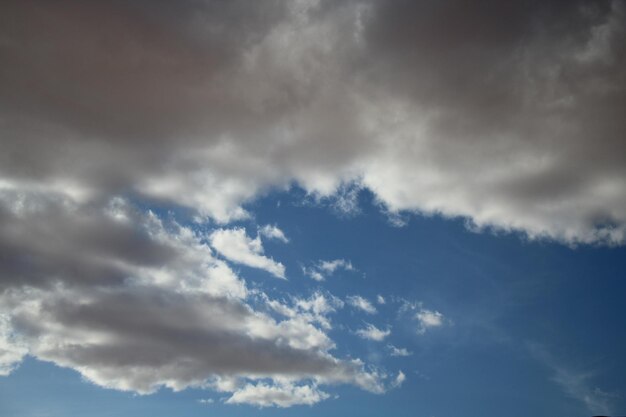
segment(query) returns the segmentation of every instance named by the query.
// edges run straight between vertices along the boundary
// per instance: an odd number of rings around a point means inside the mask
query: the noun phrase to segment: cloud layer
[[[349,383],[377,393],[386,389],[383,379],[359,361],[333,357],[327,315],[342,303],[321,294],[286,305],[249,290],[227,261],[263,269],[282,279],[286,268],[263,253],[262,241],[227,223],[252,216],[246,204],[270,190],[286,190],[294,184],[319,197],[338,195],[345,212],[354,210],[355,195],[343,191],[368,188],[390,215],[403,211],[467,218],[470,227],[520,231],[532,238],[546,237],[568,243],[623,244],[626,237],[626,78],[626,7],[623,2],[551,1],[510,2],[468,1],[299,1],[287,2],[141,1],[130,2],[7,0],[0,5],[0,373],[7,374],[25,353],[74,369],[99,385],[146,393],[162,387],[208,386],[231,394],[227,402],[282,406],[311,403],[328,397],[319,384]],[[172,205],[192,212],[198,222],[213,228],[207,237],[142,208],[148,205]],[[423,310],[417,318],[423,330],[443,324],[439,312]],[[336,262],[318,265],[316,279],[352,264]],[[382,341],[390,332],[367,325],[359,335]],[[288,241],[278,227],[261,228],[261,236]],[[367,312],[377,311],[369,301],[355,297],[347,302]]]
[[[66,0],[57,5],[31,0],[3,2],[1,33],[3,94],[0,100],[3,151],[0,162],[1,178],[13,185],[65,189],[84,200],[97,201],[122,192],[187,206],[222,223],[249,215],[241,205],[269,189],[286,187],[295,182],[311,192],[329,196],[343,183],[355,181],[371,190],[390,212],[404,210],[467,217],[474,226],[523,231],[531,237],[545,236],[568,242],[623,243],[626,220],[624,121],[625,6],[620,2],[529,2],[513,5],[449,0],[435,3],[350,1],[337,4],[321,1],[272,2],[256,5],[235,1],[226,6],[209,1],[184,1],[175,7],[162,2],[107,3]]]

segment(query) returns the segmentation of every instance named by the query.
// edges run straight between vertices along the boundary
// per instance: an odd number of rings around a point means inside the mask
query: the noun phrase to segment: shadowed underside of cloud
[[[280,308],[287,318],[278,322],[251,303],[245,282],[191,230],[162,220],[127,203],[135,198],[193,209],[199,221],[226,223],[249,216],[244,205],[271,189],[286,189],[295,182],[317,196],[332,196],[350,183],[370,189],[389,213],[404,211],[465,217],[473,227],[520,231],[532,238],[546,237],[568,243],[623,244],[626,237],[626,78],[626,6],[620,1],[531,1],[527,2],[467,1],[412,2],[242,1],[63,1],[10,0],[0,3],[0,347],[0,372],[7,373],[24,353],[73,368],[100,385],[149,393],[158,387],[210,386],[233,394],[229,401],[281,406],[318,401],[328,396],[317,384],[352,383],[377,393],[385,390],[379,374],[366,371],[362,363],[332,357],[333,341],[314,323],[330,326],[324,316]],[[211,243],[226,259],[264,269],[281,278],[283,266],[262,254],[260,240],[226,228]]]
[[[348,1],[338,4],[322,1],[268,2],[253,5],[243,2],[182,1],[175,6],[162,2],[28,1],[4,1],[0,37],[3,94],[0,100],[3,151],[0,162],[1,177],[15,186],[61,187],[90,202],[125,191],[194,208],[201,215],[225,222],[248,215],[241,205],[271,188],[282,188],[295,181],[311,192],[329,196],[344,182],[356,181],[373,191],[390,212],[403,210],[467,217],[475,226],[524,231],[529,237],[548,237],[571,243],[588,242],[623,243],[626,220],[624,114],[625,106],[625,7],[622,2],[584,2],[534,1],[515,4],[489,1],[393,2]]]
[[[101,386],[150,394],[162,386],[177,390],[192,387],[208,387],[233,394],[232,404],[247,401],[258,406],[308,404],[328,398],[317,384],[349,383],[375,393],[386,391],[384,378],[367,370],[361,361],[336,359],[330,352],[336,346],[324,332],[331,327],[328,316],[338,303],[319,294],[310,300],[295,298],[291,307],[264,296],[255,302],[245,283],[225,262],[214,257],[200,234],[175,223],[165,223],[151,212],[143,213],[118,197],[104,208],[78,206],[65,196],[22,192],[19,196],[3,189],[0,200],[5,208],[0,236],[0,247],[13,249],[2,252],[0,307],[0,373],[8,375],[26,354],[76,370],[89,380]],[[269,390],[264,392],[274,399],[259,400],[249,392],[257,381]],[[278,321],[267,313],[276,309],[290,313]],[[231,385],[215,384],[216,379],[229,379]],[[277,391],[284,392],[275,399]]]

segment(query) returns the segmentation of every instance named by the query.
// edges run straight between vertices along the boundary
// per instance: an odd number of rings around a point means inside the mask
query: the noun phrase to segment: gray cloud
[[[336,346],[324,331],[331,328],[325,315],[334,310],[324,297],[299,301],[303,306],[297,310],[288,308],[289,316],[277,321],[265,312],[280,305],[256,289],[256,298],[250,298],[246,283],[223,261],[215,258],[201,235],[174,222],[165,222],[151,212],[144,213],[121,198],[115,198],[102,208],[76,204],[65,196],[47,193],[1,190],[0,197],[3,209],[0,236],[2,251],[0,281],[0,375],[9,374],[26,354],[76,370],[89,380],[101,386],[150,394],[163,386],[178,390],[192,386],[211,388],[214,378],[229,378],[236,382],[228,391],[234,395],[247,384],[260,380],[281,381],[287,379],[298,386],[292,393],[308,396],[316,384],[349,383],[374,392],[385,390],[384,378],[366,371],[363,363],[336,358],[329,352]],[[243,393],[232,402],[241,402]],[[318,401],[327,397],[315,394]]]
[[[65,1],[58,4],[6,1],[2,34],[3,143],[2,176],[11,181],[28,181],[46,185],[66,181],[81,187],[90,198],[131,191],[152,198],[174,201],[223,222],[247,215],[240,205],[272,187],[285,187],[294,180],[307,189],[328,196],[345,181],[357,181],[372,190],[391,212],[405,210],[467,217],[476,225],[523,231],[532,237],[546,236],[569,242],[622,243],[626,220],[623,125],[624,95],[624,6],[619,2],[527,2],[513,5],[494,2],[445,1],[434,3],[396,2],[278,2],[252,6],[246,3],[182,2],[176,7],[161,2],[109,3]]]

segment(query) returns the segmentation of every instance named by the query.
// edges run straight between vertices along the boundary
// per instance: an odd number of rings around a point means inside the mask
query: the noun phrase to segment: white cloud
[[[325,399],[329,398],[329,394],[325,393],[313,385],[296,385],[289,383],[272,385],[261,382],[256,384],[248,384],[234,392],[231,397],[227,399],[226,403],[233,404],[248,404],[260,407],[267,407],[274,406],[283,408],[298,405],[312,405]]]
[[[328,260],[330,261],[321,260],[316,263],[310,267],[303,267],[302,269],[304,274],[317,281],[323,281],[329,276],[333,275],[337,270],[354,271],[355,269],[352,264],[349,260],[341,259],[336,259],[334,260]]]
[[[0,376],[6,376],[13,372],[28,352],[27,347],[20,343],[12,333],[10,323],[9,324],[10,317],[5,314],[0,314]]]
[[[355,295],[346,297],[347,303],[353,307],[361,310],[369,314],[373,314],[378,313],[376,309],[369,300],[357,295]]]
[[[444,323],[444,316],[440,312],[426,309],[422,308],[416,313],[415,318],[419,321],[418,333],[421,334],[425,333],[428,329],[442,326]]]
[[[371,324],[367,323],[365,327],[356,331],[357,335],[362,338],[375,341],[382,341],[391,334],[391,329],[382,330]]]
[[[265,301],[270,308],[276,312],[286,317],[299,317],[309,322],[313,322],[317,323],[323,328],[328,330],[332,328],[328,315],[343,307],[344,303],[336,297],[330,294],[324,294],[318,291],[307,298],[303,298],[293,297],[291,301],[291,307],[276,300],[270,300],[267,296]]]
[[[214,249],[229,260],[235,262],[243,264],[250,267],[262,269],[279,278],[285,279],[285,267],[280,263],[263,255],[264,250],[261,241],[259,237],[252,239],[246,235],[245,229],[241,228],[235,228],[233,229],[220,229],[213,232],[209,237],[210,244]]]
[[[377,295],[377,303],[383,305],[387,302],[386,301],[385,298],[381,295]]]
[[[214,399],[210,398],[206,399],[200,399],[199,398],[198,403],[203,404],[212,404],[214,403]]]
[[[352,262],[342,259],[336,259],[331,261],[319,261],[318,267],[322,270],[332,275],[337,269],[343,269],[349,271],[355,270],[351,263]]]
[[[259,229],[259,233],[263,236],[269,239],[273,239],[281,241],[285,243],[289,243],[289,240],[281,229],[280,229],[275,225],[265,225]]]
[[[413,352],[411,352],[405,348],[398,348],[391,344],[388,344],[387,347],[390,351],[390,355],[396,357],[404,357],[411,356]]]
[[[406,375],[401,371],[399,371],[396,377],[392,383],[392,387],[397,388],[401,387],[403,383],[404,383],[406,379]]]

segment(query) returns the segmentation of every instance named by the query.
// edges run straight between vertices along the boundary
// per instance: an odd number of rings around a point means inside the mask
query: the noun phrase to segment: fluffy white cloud
[[[233,229],[220,229],[213,232],[209,237],[210,244],[219,253],[231,261],[243,264],[250,267],[262,269],[279,278],[285,279],[285,266],[263,255],[264,251],[260,237],[253,239],[247,236],[244,228],[235,228]]]
[[[370,323],[366,323],[365,327],[357,330],[356,333],[359,337],[370,340],[377,341],[382,341],[392,333],[390,329],[383,330],[378,328]]]
[[[385,298],[381,295],[377,295],[377,303],[382,305],[386,303],[386,302]]]
[[[261,382],[256,384],[248,384],[234,392],[226,402],[232,404],[249,404],[261,407],[275,406],[280,407],[289,407],[295,405],[312,405],[318,402],[329,398],[329,394],[319,390],[317,386],[311,385],[278,384],[272,385]]]
[[[377,311],[373,304],[369,300],[357,295],[347,296],[346,299],[347,303],[353,307],[363,311],[368,314],[373,314],[377,313]]]
[[[416,313],[415,318],[419,321],[418,333],[423,334],[429,329],[435,327],[441,327],[444,323],[444,316],[440,312],[426,309],[422,308]]]
[[[267,305],[274,311],[286,317],[299,317],[309,322],[316,323],[328,330],[332,328],[328,315],[343,307],[344,303],[336,297],[330,294],[324,294],[318,291],[313,294],[308,298],[303,298],[293,297],[291,301],[291,306],[276,300],[271,300],[266,298]]]

